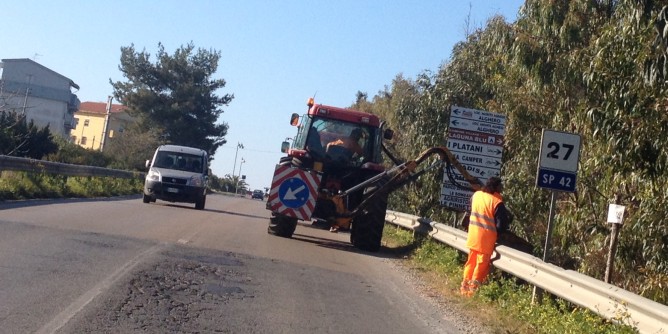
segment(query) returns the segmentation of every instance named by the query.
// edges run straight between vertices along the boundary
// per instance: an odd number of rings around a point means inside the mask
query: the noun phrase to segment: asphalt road
[[[336,234],[301,224],[292,239],[273,236],[266,233],[269,214],[262,201],[219,195],[209,195],[205,211],[195,210],[194,205],[163,202],[144,204],[139,197],[93,200],[30,201],[0,204],[0,332],[5,333],[454,333],[467,332],[465,325],[420,294],[411,277],[401,270],[388,252],[370,253],[358,251],[348,243],[349,233]]]

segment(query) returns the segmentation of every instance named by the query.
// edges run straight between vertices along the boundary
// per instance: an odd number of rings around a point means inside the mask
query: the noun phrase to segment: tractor
[[[301,116],[296,113],[291,115],[290,124],[298,128],[297,134],[292,140],[292,145],[286,140],[280,148],[285,155],[276,166],[266,207],[272,212],[267,233],[288,238],[292,237],[299,220],[323,223],[338,229],[350,229],[350,241],[358,249],[374,252],[380,249],[385,220],[388,196],[391,192],[412,181],[427,171],[445,164],[446,175],[452,175],[452,169],[456,168],[469,184],[466,189],[481,189],[480,181],[468,173],[446,147],[435,147],[425,150],[414,160],[402,162],[393,155],[383,142],[393,138],[393,131],[385,128],[385,124],[375,115],[350,109],[316,104],[312,97],[308,101],[308,112]],[[394,164],[393,168],[385,168],[382,155],[387,155]],[[434,161],[420,171],[416,169],[426,161]],[[440,159],[429,159],[436,155]]]

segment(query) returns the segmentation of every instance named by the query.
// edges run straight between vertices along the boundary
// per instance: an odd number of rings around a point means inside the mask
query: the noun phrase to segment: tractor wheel
[[[297,224],[297,219],[295,218],[285,216],[276,214],[272,214],[272,216],[270,219],[268,229],[268,233],[274,235],[287,238],[291,238],[296,228]]]
[[[371,203],[369,203],[362,213],[353,220],[350,240],[355,247],[361,250],[373,252],[377,252],[381,246],[381,242],[385,221],[388,194],[378,194]],[[370,194],[387,181],[382,179],[376,187],[366,189],[365,194]]]

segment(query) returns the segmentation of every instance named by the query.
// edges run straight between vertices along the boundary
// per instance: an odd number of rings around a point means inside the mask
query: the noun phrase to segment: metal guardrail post
[[[494,261],[494,266],[572,303],[586,308],[609,320],[620,321],[635,327],[642,334],[668,333],[668,306],[658,303],[625,290],[571,270],[567,270],[545,262],[536,257],[505,246],[497,246],[496,250],[501,257]],[[467,232],[436,222],[431,222],[432,230],[429,234],[433,239],[467,253],[466,242]],[[386,214],[386,222],[414,230],[420,225],[419,221],[424,219],[420,217],[403,213],[388,210]]]

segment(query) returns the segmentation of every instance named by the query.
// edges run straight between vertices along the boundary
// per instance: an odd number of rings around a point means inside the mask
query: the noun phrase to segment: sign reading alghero
[[[502,159],[506,119],[505,115],[474,109],[452,106],[447,136],[447,147],[469,174],[476,177],[484,184],[490,177],[499,175],[502,164]],[[456,185],[460,184],[466,187],[470,186],[461,174],[455,170],[452,179],[445,174],[442,188],[440,201],[443,206],[458,210],[466,211],[470,209],[470,198],[473,192],[462,188]]]

